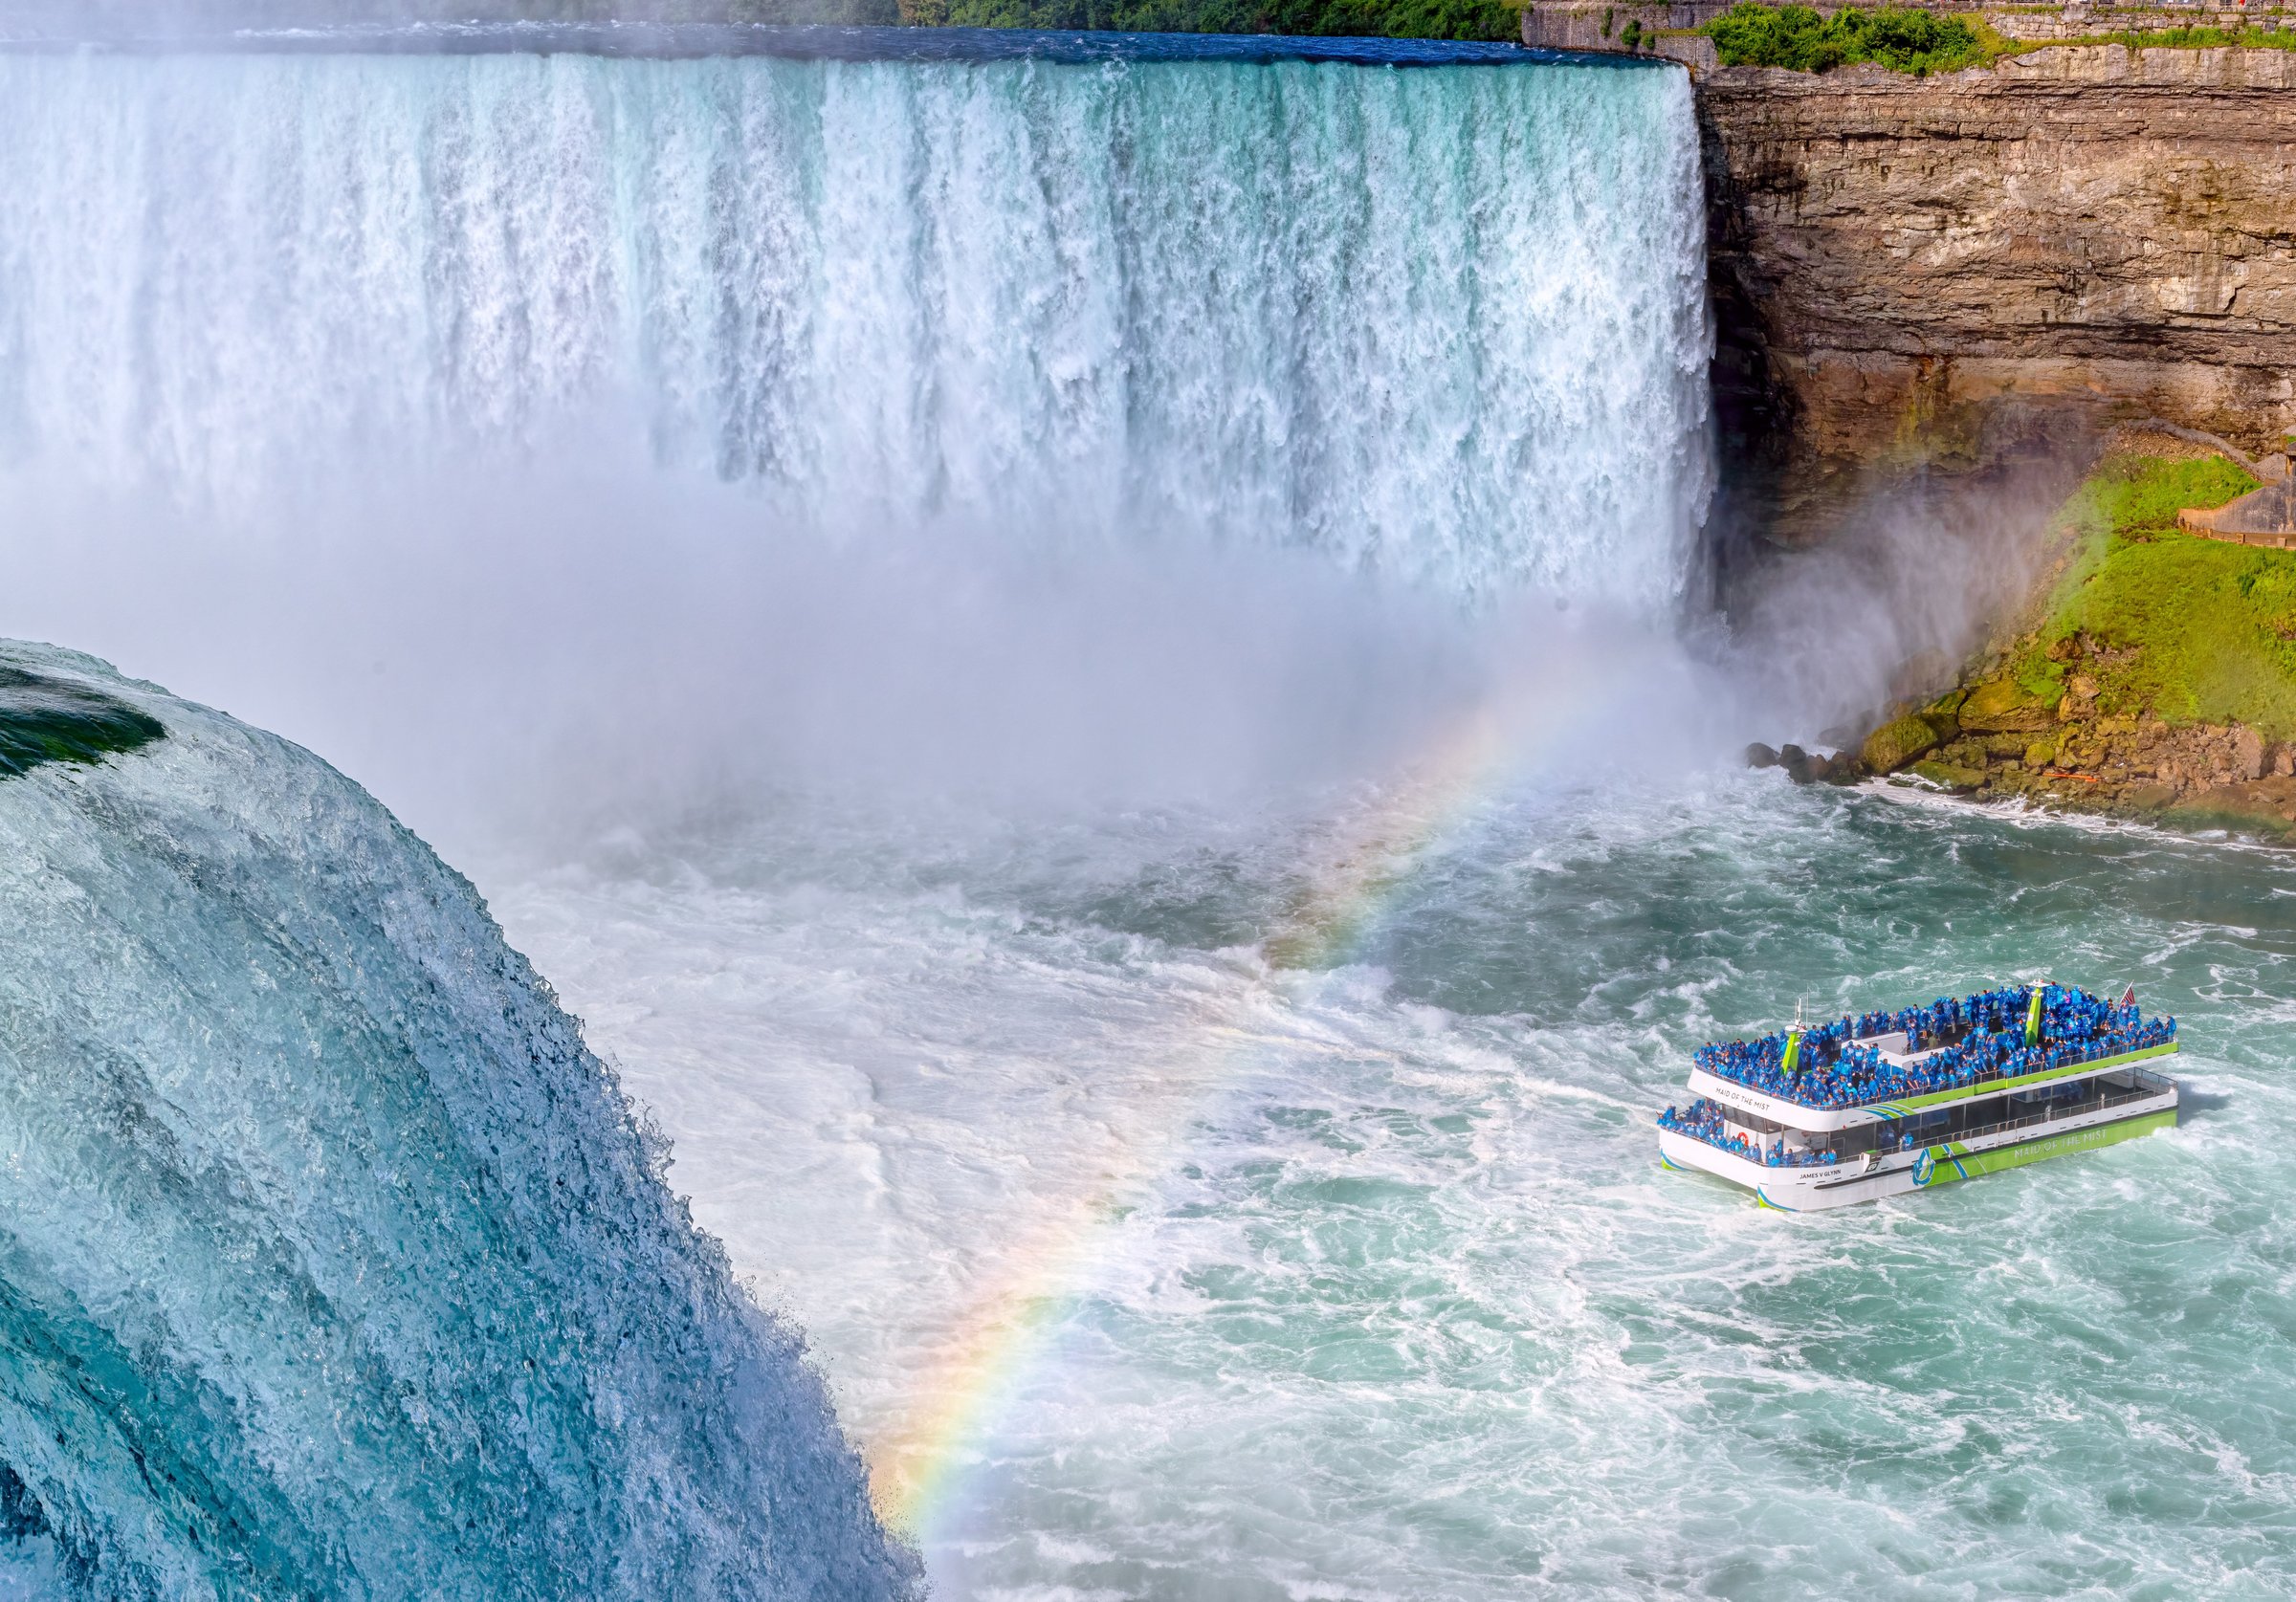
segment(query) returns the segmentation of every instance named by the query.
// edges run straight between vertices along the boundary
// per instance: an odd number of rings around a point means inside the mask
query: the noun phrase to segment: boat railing
[[[2002,1081],[2005,1077],[1998,1067],[1987,1066],[1967,1079],[1955,1080],[1946,1090],[1963,1090]],[[2117,1044],[2101,1048],[2076,1058],[2063,1066],[2068,1069],[2125,1054],[2132,1048]],[[1715,1077],[1727,1083],[1751,1086],[1750,1082],[1733,1075],[1710,1068]],[[1826,1109],[1821,1104],[1801,1102],[1788,1094],[1781,1098],[1796,1105],[1821,1110]],[[1876,1097],[1876,1101],[1891,1099],[1902,1092],[1892,1092],[1891,1096]]]
[[[2018,1129],[2082,1116],[2162,1094],[2171,1088],[2173,1082],[2135,1070],[2132,1076],[2136,1083],[2130,1088],[2107,1093],[2093,1100],[2086,1098],[2042,1107],[2018,1116],[1969,1129],[1952,1131],[1946,1138],[1956,1141],[1969,1141]],[[1898,1150],[1914,1149],[1903,1145]]]
[[[1742,1152],[1734,1150],[1721,1133],[1684,1125],[1663,1126],[1667,1131],[1707,1144],[1726,1153],[1764,1167],[1827,1168],[1842,1166],[1845,1159],[1837,1154],[1828,1159],[1817,1157],[1782,1164],[1770,1162],[1767,1157],[1768,1147],[1756,1144]]]
[[[2095,1099],[2087,1097],[2041,1107],[2013,1118],[1942,1134],[1945,1139],[1965,1142],[2032,1126],[2064,1121],[2161,1095],[2173,1087],[2173,1081],[2131,1067],[2132,1086],[2125,1089],[2109,1090]],[[1773,1163],[1767,1159],[1767,1147],[1757,1145],[1746,1152],[1733,1152],[1720,1135],[1674,1125],[1670,1130],[1763,1167],[1835,1169],[1854,1166],[1861,1153],[1836,1154],[1831,1158]],[[1882,1155],[1919,1149],[1912,1145],[1873,1148]]]

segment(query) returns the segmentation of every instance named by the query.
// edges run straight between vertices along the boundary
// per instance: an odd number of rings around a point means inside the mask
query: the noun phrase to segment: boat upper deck
[[[1914,1007],[1814,1024],[1797,1024],[1753,1041],[1715,1042],[1699,1048],[1689,1086],[1721,1104],[1803,1130],[1825,1130],[1896,1119],[1977,1095],[2107,1072],[2176,1050],[2175,1018],[2142,1018],[2131,998],[2115,1004],[2074,988],[2051,984],[1992,991]]]

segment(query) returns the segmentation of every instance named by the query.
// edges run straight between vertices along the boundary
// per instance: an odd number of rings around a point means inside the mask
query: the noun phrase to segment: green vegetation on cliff
[[[2116,32],[2058,40],[2011,40],[1982,19],[1910,7],[1846,7],[1826,17],[1805,4],[1770,5],[1757,0],[1743,1],[1695,32],[1711,36],[1723,66],[1763,66],[1816,73],[1853,63],[1869,62],[1918,76],[1979,66],[2057,44],[2119,44],[2130,49],[2202,49],[2227,47],[2296,50],[2296,30],[2265,31],[2236,18],[2228,27],[2199,25],[2137,32]]]
[[[919,25],[1094,31],[1247,33],[1517,41],[1521,36],[1520,7],[1492,0],[902,0],[903,20]]]
[[[2286,838],[2296,837],[2296,552],[2200,538],[2175,527],[2180,509],[2220,506],[2256,487],[2256,480],[2233,461],[2162,439],[2159,450],[2133,442],[2101,463],[2060,513],[2055,570],[2013,637],[1989,650],[1959,688],[1921,710],[1906,709],[1866,739],[1862,757],[1869,771],[1910,770],[1954,791]]]
[[[2296,32],[2249,28],[2237,18],[2230,27],[2194,26],[2147,31],[2124,31],[2085,36],[2064,42],[2083,44],[2119,44],[2135,51],[2149,48],[2201,49],[2231,47],[2235,48],[2296,50]]]
[[[2072,661],[2095,686],[2096,710],[2107,716],[2150,713],[2168,723],[2244,724],[2274,739],[2296,737],[2296,554],[2195,538],[2175,527],[2181,508],[2219,506],[2254,488],[2257,481],[2232,462],[2215,456],[2182,462],[2137,456],[2110,459],[2087,481],[2067,508],[2072,559],[2048,600],[2045,619],[2012,663],[2016,681],[2045,698],[2062,692]]]
[[[1712,39],[1722,65],[1774,67],[1817,73],[1855,62],[1874,62],[1893,70],[1920,75],[1983,64],[2000,54],[2004,42],[1960,16],[1901,7],[1845,8],[1827,18],[1807,5],[1774,6],[1744,0],[1701,30]]]

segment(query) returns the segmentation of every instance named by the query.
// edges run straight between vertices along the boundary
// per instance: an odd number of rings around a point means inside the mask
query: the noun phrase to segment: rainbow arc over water
[[[1029,1224],[1001,1261],[1010,1265],[979,1286],[948,1340],[926,1355],[921,1406],[868,1452],[878,1509],[893,1526],[916,1538],[927,1538],[1005,1410],[1103,1265],[1115,1228],[1144,1187],[1178,1164],[1208,1101],[1232,1084],[1269,1035],[1232,1015],[1189,1020],[1182,1048],[1218,1057],[1194,1096],[1179,1098],[1144,1138],[1137,1138],[1085,1194]],[[1404,773],[1359,807],[1335,819],[1312,849],[1281,924],[1260,943],[1270,970],[1325,968],[1344,961],[1409,877],[1477,808],[1551,743],[1560,719],[1517,709],[1482,709],[1450,726]]]

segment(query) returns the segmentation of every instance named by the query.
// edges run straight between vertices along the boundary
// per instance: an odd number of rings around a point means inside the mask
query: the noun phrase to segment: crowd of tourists
[[[1840,1157],[1832,1152],[1787,1148],[1781,1136],[1766,1147],[1748,1140],[1743,1133],[1725,1132],[1723,1110],[1711,1099],[1700,1098],[1682,1110],[1670,1105],[1657,1119],[1661,1128],[1684,1133],[1745,1159],[1771,1167],[1821,1166],[1838,1164]]]
[[[2071,987],[2046,985],[2037,1023],[2032,1015],[2032,987],[1999,989],[1915,1007],[1787,1029],[1754,1041],[1716,1042],[1697,1048],[1695,1064],[1710,1073],[1799,1106],[1823,1108],[1851,1107],[1952,1089],[1991,1079],[2012,1078],[2166,1043],[2175,1037],[2175,1018],[2142,1019],[2132,999],[2117,1004]],[[1907,1035],[1907,1054],[1927,1052],[1917,1062],[1888,1062],[1877,1047],[1860,1042],[1901,1033]]]
[[[1908,1038],[1901,1054],[1910,1054],[1935,1047],[1970,1034],[2021,1028],[2026,1022],[2031,995],[2030,986],[1990,990],[1960,999],[1940,999],[1928,1005],[1864,1014],[1853,1020],[1843,1020],[1835,1039],[1844,1043],[1853,1039],[1869,1039],[1902,1033]],[[2086,994],[2050,985],[2044,990],[2070,997]]]

